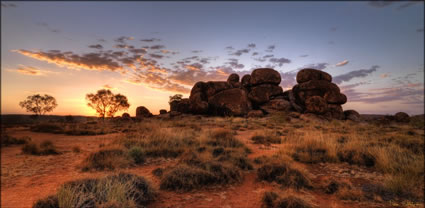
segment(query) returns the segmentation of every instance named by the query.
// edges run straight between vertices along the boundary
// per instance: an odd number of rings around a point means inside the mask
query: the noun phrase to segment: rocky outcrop
[[[167,114],[167,110],[163,109],[162,109],[159,111],[160,115],[163,114]]]
[[[127,119],[132,117],[127,113],[123,113],[121,117]]]
[[[296,80],[297,79],[298,84],[293,87],[291,92],[287,93],[292,106],[296,111],[304,113],[311,113],[321,115],[330,118],[339,119],[341,120],[345,118],[343,110],[341,106],[347,102],[347,97],[341,93],[339,88],[336,84],[332,83],[332,77],[327,73],[319,70],[311,69],[303,69],[298,72]]]
[[[147,108],[143,106],[140,106],[136,108],[136,118],[152,117],[152,114]]]
[[[357,122],[361,120],[361,116],[360,115],[357,111],[353,110],[346,110],[345,112],[344,110],[344,115],[346,120],[356,121]]]
[[[236,116],[260,117],[266,114],[272,114],[279,111],[289,113],[294,112],[305,114],[319,115],[324,118],[342,119],[355,117],[355,115],[346,116],[341,105],[347,103],[347,97],[341,93],[339,88],[336,84],[332,83],[332,76],[325,72],[313,69],[304,69],[299,71],[296,78],[297,84],[290,90],[284,91],[279,85],[281,81],[281,76],[279,72],[269,68],[260,68],[255,70],[250,74],[244,75],[241,80],[238,74],[231,74],[226,81],[219,81],[197,82],[191,90],[189,98],[174,103],[170,103],[170,111],[185,113],[209,115]]]
[[[397,122],[404,123],[408,123],[410,120],[410,118],[408,114],[404,112],[399,112],[394,115],[394,120]]]

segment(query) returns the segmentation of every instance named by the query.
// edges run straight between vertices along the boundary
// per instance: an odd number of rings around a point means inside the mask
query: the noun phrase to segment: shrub
[[[85,159],[83,163],[82,168],[83,171],[94,170],[113,170],[117,168],[128,167],[131,163],[122,149],[103,149],[96,152],[92,153]]]
[[[309,208],[313,207],[310,203],[303,199],[292,194],[287,194],[284,196],[280,196],[274,192],[265,192],[262,199],[263,203],[263,207],[268,208]]]
[[[41,199],[37,201],[33,204],[33,208],[59,208],[59,202],[57,196],[53,195],[51,196],[49,196],[43,199]]]
[[[226,184],[236,182],[241,180],[241,174],[239,170],[223,164],[214,162],[203,164],[203,168],[185,165],[180,165],[169,172],[165,174],[161,180],[160,185],[161,189],[172,190],[189,191],[194,189],[198,189],[208,185],[215,184]]]
[[[342,150],[341,150],[337,153],[338,157],[341,162],[348,162],[349,164],[353,164],[362,165],[367,167],[371,167],[375,165],[376,159],[373,155],[365,151],[362,151],[365,149],[344,149]]]
[[[243,143],[236,139],[231,131],[227,130],[218,130],[213,132],[212,132],[210,136],[207,140],[206,142],[208,145],[216,147],[216,146],[225,147],[229,147],[234,148],[243,147],[244,145]]]
[[[49,124],[46,123],[42,124],[37,124],[33,126],[30,127],[30,130],[36,132],[54,133],[63,133],[63,128],[58,125],[53,124]]]
[[[1,134],[1,145],[2,147],[7,146],[16,145],[25,144],[32,140],[30,139],[32,138],[25,136],[26,137],[16,138],[4,133],[5,134]]]
[[[40,151],[38,146],[34,143],[30,142],[32,143],[29,143],[25,144],[22,148],[22,152],[25,154],[38,155]]]
[[[128,153],[131,158],[133,159],[136,164],[140,164],[144,162],[145,161],[144,154],[141,148],[137,146],[135,146],[130,149]]]
[[[263,164],[257,171],[257,175],[259,179],[264,180],[270,182],[274,181],[280,184],[284,187],[293,187],[297,189],[304,188],[310,188],[312,187],[310,179],[300,170],[296,168],[292,167],[286,163],[279,161],[273,161]]]
[[[131,174],[122,173],[98,179],[83,179],[66,183],[60,187],[55,196],[50,197],[40,201],[45,203],[37,206],[37,208],[48,207],[50,201],[56,202],[53,207],[132,207],[144,207],[146,206],[155,200],[157,194],[148,181],[141,177]],[[47,204],[46,207],[42,205]]]

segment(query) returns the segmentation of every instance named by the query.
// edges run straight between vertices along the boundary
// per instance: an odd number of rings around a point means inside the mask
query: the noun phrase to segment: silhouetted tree
[[[172,96],[169,96],[169,104],[170,104],[175,101],[177,101],[177,102],[182,100],[182,95],[180,94],[176,94]]]
[[[127,97],[123,95],[119,94],[113,94],[110,90],[103,89],[99,90],[98,90],[96,94],[92,94],[92,93],[86,95],[86,99],[89,103],[87,105],[96,110],[100,117],[105,118],[105,116],[112,117],[113,117],[115,113],[119,111],[128,109],[130,105],[128,102]]]
[[[35,113],[36,116],[43,115],[48,112],[54,111],[52,110],[57,107],[57,103],[55,98],[51,96],[46,94],[43,96],[39,95],[41,94],[35,94],[37,95],[32,95],[27,97],[25,100],[20,102],[19,105],[23,108],[25,108],[27,112],[31,112]]]

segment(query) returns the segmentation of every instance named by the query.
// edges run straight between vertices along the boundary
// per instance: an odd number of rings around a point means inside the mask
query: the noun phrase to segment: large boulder
[[[251,75],[247,74],[248,75],[244,75],[241,80],[241,83],[242,87],[247,88],[249,88],[251,85],[250,81],[251,79]]]
[[[170,104],[170,111],[175,111],[183,113],[190,113],[190,102],[188,98],[185,98],[178,101],[172,101]],[[166,114],[166,111],[165,112]]]
[[[245,91],[237,88],[225,90],[216,94],[208,100],[209,108],[209,112],[214,115],[238,116],[242,116],[247,114],[250,109],[250,104]]]
[[[130,114],[128,113],[123,113],[121,117],[125,119],[127,119],[131,118]]]
[[[348,120],[355,121],[357,122],[361,120],[361,116],[360,115],[357,111],[353,110],[345,110],[344,113],[345,119]]]
[[[167,110],[163,109],[162,109],[159,111],[160,115],[165,114],[167,114]]]
[[[241,83],[239,81],[239,75],[235,73],[232,74],[228,77],[227,81],[232,87],[236,88],[240,87]]]
[[[394,120],[397,122],[404,123],[408,123],[410,120],[410,118],[408,114],[404,112],[399,112],[394,115]]]
[[[268,84],[263,84],[251,88],[251,90],[248,95],[249,99],[253,102],[257,104],[262,104],[267,102],[274,96],[276,96],[282,94],[283,92],[282,88],[279,86]]]
[[[206,83],[206,87],[205,91],[207,99],[208,100],[213,96],[218,93],[225,90],[233,88],[233,87],[230,83],[222,81],[210,81]]]
[[[328,105],[324,99],[322,97],[318,96],[312,96],[307,99],[305,103],[306,111],[307,113],[322,114],[326,113],[328,110]]]
[[[341,120],[343,120],[345,119],[345,115],[344,114],[343,109],[340,105],[334,104],[327,104],[328,110],[325,115],[326,116],[329,118]]]
[[[292,107],[296,112],[301,113],[305,110],[304,109],[296,103],[296,99],[294,95],[292,90],[289,90],[288,93],[289,101]]]
[[[143,106],[140,106],[136,108],[136,118],[138,118],[151,117],[152,115],[152,114],[147,108]]]
[[[204,97],[202,93],[200,91],[199,93],[191,94],[189,100],[189,111],[194,114],[204,114],[208,112],[208,103],[205,98],[204,100],[203,97]]]
[[[307,68],[300,70],[297,74],[296,79],[298,83],[302,83],[313,80],[324,80],[330,82],[332,81],[332,76],[327,73],[319,70]]]
[[[247,117],[263,117],[264,115],[262,111],[260,110],[252,110],[248,112]]]
[[[312,80],[306,82],[295,85],[292,90],[296,99],[297,104],[302,105],[305,103],[306,99],[313,96],[317,96],[324,97],[326,93],[339,94],[340,94],[340,90],[338,86],[325,80]]]
[[[258,68],[260,69],[255,69],[251,74],[251,76],[250,83],[255,86],[255,85],[266,84],[272,84],[277,85],[281,82],[281,78],[280,73],[273,69],[267,68]]]
[[[328,103],[333,104],[337,104],[341,105],[346,103],[347,102],[347,98],[345,94],[339,93],[336,91],[330,91],[325,93],[324,98]]]
[[[282,99],[273,99],[268,102],[260,107],[260,108],[268,113],[272,113],[278,111],[282,111],[289,112],[291,109],[291,105],[289,101]]]

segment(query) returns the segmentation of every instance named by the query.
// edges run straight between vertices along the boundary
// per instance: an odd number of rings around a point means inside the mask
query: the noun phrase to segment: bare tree
[[[45,113],[53,111],[53,109],[57,107],[57,103],[55,98],[51,96],[46,94],[43,96],[39,95],[41,94],[35,94],[37,95],[32,95],[27,97],[25,100],[20,102],[19,105],[23,108],[25,108],[27,112],[32,112],[36,114],[37,116],[42,115],[46,114]]]
[[[112,117],[113,117],[115,113],[119,111],[128,109],[130,105],[128,102],[127,97],[123,95],[119,94],[113,94],[110,90],[102,89],[98,90],[96,94],[91,93],[86,95],[86,99],[88,102],[88,106],[96,110],[100,117],[105,118],[105,116]]]

